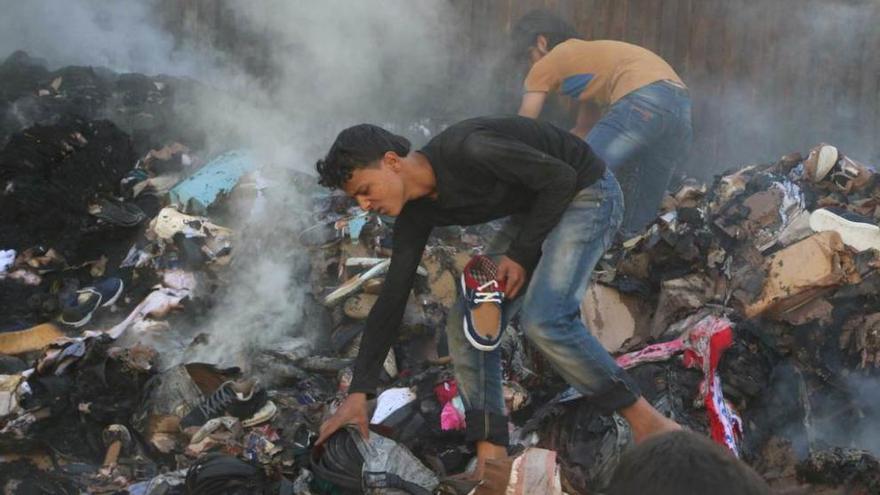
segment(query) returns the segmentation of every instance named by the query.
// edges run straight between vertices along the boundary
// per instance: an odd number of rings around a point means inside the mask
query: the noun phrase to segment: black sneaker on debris
[[[102,298],[100,307],[107,307],[113,305],[121,295],[124,289],[124,283],[121,278],[109,277],[97,281],[93,286],[88,288],[96,291],[100,293]]]
[[[88,323],[91,319],[95,311],[101,306],[102,298],[101,294],[93,288],[86,288],[76,292],[69,300],[63,303],[61,318],[63,324],[78,328]]]
[[[211,395],[200,404],[189,412],[180,422],[180,429],[183,430],[195,426],[201,427],[210,419],[224,415],[230,415],[242,419],[251,417],[261,409],[267,402],[267,395],[256,380],[241,380],[237,381],[228,381],[219,386]]]
[[[98,281],[92,286],[79,290],[65,301],[62,301],[61,323],[75,327],[80,327],[88,323],[96,310],[100,307],[108,307],[115,303],[121,295],[124,289],[124,283],[121,279],[114,277],[108,277]]]

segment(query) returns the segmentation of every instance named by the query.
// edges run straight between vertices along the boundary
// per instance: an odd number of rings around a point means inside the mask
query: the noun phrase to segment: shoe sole
[[[481,351],[488,352],[497,349],[500,344],[503,327],[499,332],[497,341],[492,345],[487,345],[477,342],[468,331],[467,314],[464,314],[462,322],[462,330],[469,343],[475,348]],[[462,290],[462,298],[467,293],[466,286],[464,279],[464,274],[462,274],[460,278],[460,282]],[[465,308],[465,312],[470,311]]]
[[[836,147],[829,145],[825,145],[820,148],[817,163],[816,171],[814,181],[819,182],[825,178],[837,162],[839,154]]]
[[[115,303],[118,299],[122,293],[124,289],[124,282],[120,280],[120,287],[112,297],[105,302],[100,305],[100,307],[107,307]]]
[[[880,227],[872,224],[852,221],[837,215],[827,209],[817,209],[810,216],[809,223],[812,230],[816,232],[834,231],[839,233],[844,244],[853,248],[860,252],[870,249],[880,250]]]
[[[241,421],[241,425],[244,427],[251,427],[263,423],[272,419],[277,414],[277,406],[271,401],[267,401],[265,405],[252,416],[249,418]]]
[[[73,322],[66,321],[63,317],[60,320],[63,324],[77,328],[81,327],[87,324],[91,319],[93,315],[94,310],[86,315],[83,319]]]
[[[347,296],[353,293],[362,287],[365,282],[370,279],[381,275],[385,273],[390,265],[390,258],[377,264],[368,270],[351,278],[345,282],[339,287],[333,291],[324,298],[324,305],[330,306],[335,304]]]

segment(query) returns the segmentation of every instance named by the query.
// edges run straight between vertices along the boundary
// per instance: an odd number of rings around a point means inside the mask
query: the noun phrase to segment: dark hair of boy
[[[319,175],[319,183],[324,187],[340,189],[346,181],[350,179],[354,170],[374,165],[387,151],[392,151],[401,156],[406,156],[410,150],[410,142],[406,138],[392,133],[380,127],[370,124],[359,124],[341,131],[325,158],[317,160],[316,169]]]
[[[767,484],[757,473],[727,450],[704,436],[688,431],[660,434],[648,439],[624,454],[607,489],[603,491],[603,495],[688,495],[692,494],[721,495],[767,495],[771,493]]]
[[[547,39],[547,49],[550,50],[560,43],[573,38],[581,39],[581,36],[574,27],[557,16],[543,9],[537,9],[529,12],[519,19],[513,28],[511,33],[514,49],[520,53],[525,53],[530,47],[535,45],[537,36],[542,35]]]

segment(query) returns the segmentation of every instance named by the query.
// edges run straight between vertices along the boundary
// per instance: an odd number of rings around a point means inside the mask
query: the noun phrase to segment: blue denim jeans
[[[683,163],[687,158],[692,139],[691,101],[687,91],[663,80],[645,86],[628,94],[613,104],[586,137],[586,141],[611,169],[619,180],[624,196],[626,207],[622,228],[623,233],[628,236],[638,232],[654,219],[676,165]]]
[[[640,395],[637,388],[587,328],[581,319],[580,306],[595,266],[611,244],[623,216],[622,192],[612,172],[607,172],[595,183],[579,191],[543,244],[541,257],[532,274],[525,293],[505,306],[504,325],[521,309],[520,322],[524,334],[567,382],[608,413],[634,403]],[[508,443],[507,414],[503,397],[501,351],[483,352],[472,347],[465,338],[462,326],[464,304],[460,297],[449,313],[446,325],[447,338],[462,399],[466,410],[467,436],[469,441],[487,440],[500,446]],[[518,222],[512,221],[500,232],[487,249],[487,254],[497,257],[503,254],[518,231]]]

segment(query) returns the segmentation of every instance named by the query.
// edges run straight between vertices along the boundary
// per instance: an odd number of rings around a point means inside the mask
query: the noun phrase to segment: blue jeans
[[[619,180],[624,196],[626,207],[622,228],[623,233],[628,236],[636,233],[656,218],[657,211],[676,166],[686,160],[692,140],[691,101],[687,91],[663,80],[645,86],[628,94],[613,104],[586,137],[586,141],[611,169]]]
[[[613,173],[607,170],[603,177],[577,194],[543,244],[541,258],[533,272],[525,293],[507,305],[504,316],[505,324],[521,309],[520,323],[524,334],[566,381],[608,413],[634,403],[640,395],[637,388],[587,328],[581,319],[580,306],[595,266],[611,243],[623,217],[622,193]],[[503,397],[501,351],[483,352],[472,347],[465,338],[462,326],[464,304],[460,297],[449,313],[446,325],[447,339],[461,396],[466,410],[467,436],[469,441],[487,440],[500,446],[508,443],[507,414]],[[518,231],[518,223],[513,221],[500,232],[487,249],[487,255],[502,256]]]

